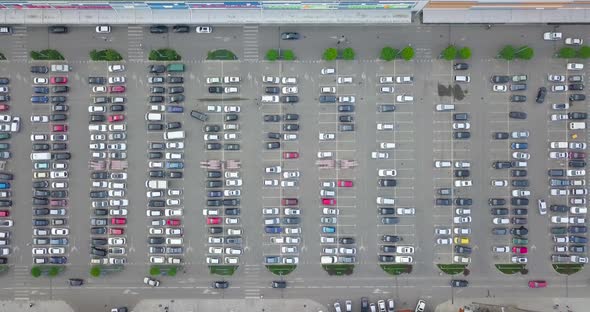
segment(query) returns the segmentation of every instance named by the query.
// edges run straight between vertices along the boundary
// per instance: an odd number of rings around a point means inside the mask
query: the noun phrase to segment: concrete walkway
[[[435,312],[458,312],[461,307],[468,306],[487,308],[489,312],[515,312],[519,311],[536,312],[585,312],[589,311],[590,299],[586,298],[536,298],[533,300],[530,298],[525,299],[521,298],[481,298],[461,299],[463,298],[454,300],[454,304],[448,301],[441,304],[436,307]],[[476,312],[479,310],[472,310]]]
[[[0,312],[20,312],[24,311],[29,312],[74,312],[70,305],[69,305],[64,301],[36,301],[16,300],[14,301],[0,301]]]

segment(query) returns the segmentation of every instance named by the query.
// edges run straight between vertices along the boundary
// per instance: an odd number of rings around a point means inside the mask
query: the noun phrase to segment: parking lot
[[[256,273],[272,280],[270,273],[251,268],[269,264],[298,264],[293,278],[318,276],[321,263],[352,263],[358,276],[371,277],[380,263],[413,263],[415,274],[430,274],[434,264],[469,263],[469,268],[484,274],[499,274],[492,265],[526,261],[527,268],[542,275],[552,273],[551,263],[582,262],[586,259],[585,206],[587,177],[583,167],[588,132],[571,123],[589,110],[583,101],[569,101],[570,96],[584,91],[561,90],[557,86],[575,83],[577,74],[586,80],[585,70],[566,70],[567,64],[580,61],[541,58],[530,62],[507,62],[493,59],[466,61],[470,69],[456,69],[453,62],[434,60],[426,62],[197,62],[193,60],[174,62],[184,65],[184,71],[170,72],[167,63],[141,61],[114,63],[60,62],[7,63],[0,71],[0,77],[10,78],[10,120],[20,116],[21,132],[11,132],[10,157],[3,172],[16,175],[4,199],[30,204],[32,209],[10,209],[10,220],[27,228],[12,226],[1,230],[11,234],[7,262],[58,263],[86,267],[90,264],[122,264],[147,271],[152,264],[181,264],[190,272],[205,273],[210,264],[239,264],[236,279]],[[547,88],[543,105],[535,102],[540,86]],[[193,110],[208,115],[206,122],[190,117]],[[31,73],[31,66],[47,66],[48,73]],[[31,96],[46,96],[49,103],[31,103]],[[511,91],[509,86],[527,83],[526,91]],[[51,71],[52,65],[70,65],[72,70]],[[510,112],[526,113],[526,119],[510,118]],[[510,101],[512,95],[527,95],[524,102]],[[511,168],[495,169],[496,162],[508,162]],[[540,215],[539,200],[545,201],[547,213]],[[14,140],[31,138],[31,143],[14,145]],[[508,81],[492,82],[494,76],[507,76]],[[548,75],[558,76],[566,82],[549,81]],[[89,77],[99,77],[105,81],[89,83]],[[174,284],[172,277],[161,279]]]

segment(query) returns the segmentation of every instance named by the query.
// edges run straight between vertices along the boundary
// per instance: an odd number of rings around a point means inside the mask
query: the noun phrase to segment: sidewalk
[[[587,308],[590,303],[590,299],[582,298],[534,298],[534,300],[530,298],[526,299],[520,298],[473,298],[469,299],[456,299],[452,305],[450,301],[442,303],[436,307],[435,312],[458,312],[461,307],[468,306],[478,306],[487,308],[489,312],[516,312],[520,311],[535,312],[586,312],[590,309]],[[486,309],[480,309],[481,312]],[[472,310],[476,312],[479,310]]]
[[[23,311],[30,312],[75,312],[65,301],[36,301],[16,300],[14,301],[0,301],[0,312],[19,312]]]
[[[314,301],[305,299],[286,299],[282,300],[276,299],[238,299],[234,300],[216,299],[210,300],[141,300],[131,311],[152,312],[173,312],[177,311],[190,312],[205,311],[228,312],[252,312],[256,311],[260,312],[267,311],[298,312],[326,312],[329,310],[322,305]]]

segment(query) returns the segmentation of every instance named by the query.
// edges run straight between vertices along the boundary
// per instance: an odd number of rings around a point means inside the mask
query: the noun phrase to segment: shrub
[[[389,61],[393,60],[396,56],[397,54],[397,50],[396,50],[391,47],[385,47],[381,50],[380,59],[381,59],[385,61]]]
[[[462,47],[458,52],[458,58],[463,59],[470,59],[472,54],[471,51],[471,49],[467,47]]]
[[[409,46],[408,46],[403,49],[400,51],[401,58],[407,61],[408,61],[414,58],[415,52],[413,48]]]
[[[58,267],[54,266],[55,267],[51,267],[48,272],[48,276],[53,277],[57,276],[58,275],[60,271]]]
[[[576,56],[576,52],[574,48],[570,47],[562,47],[558,52],[558,57],[563,58],[573,58]]]
[[[342,53],[342,58],[345,60],[354,60],[355,58],[355,53],[353,49],[351,48],[345,48]]]
[[[457,50],[455,46],[451,45],[448,46],[448,47],[444,49],[441,53],[441,57],[446,60],[450,61],[456,58],[457,54]]]
[[[513,46],[509,45],[508,45],[503,48],[500,51],[498,57],[507,60],[513,60],[515,57],[516,52]]]
[[[271,61],[275,61],[279,58],[279,54],[278,50],[274,49],[270,49],[272,50],[268,50],[265,57],[267,61],[268,60]]]
[[[37,266],[31,268],[31,274],[32,276],[38,278],[36,277],[40,277],[42,273],[41,269]]]
[[[97,266],[92,266],[94,267],[91,267],[90,271],[90,275],[93,277],[99,277],[101,274],[101,268]]]
[[[534,54],[534,50],[531,48],[527,46],[522,46],[516,53],[516,57],[520,59],[529,60],[533,58]]]
[[[166,49],[152,50],[151,49],[148,59],[152,61],[176,61],[181,60],[181,56],[174,50],[165,48]]]
[[[167,275],[170,276],[175,276],[177,273],[177,268],[175,267],[171,267],[173,268],[169,268],[167,272]]]
[[[121,55],[116,51],[112,49],[105,49],[107,50],[103,50],[99,51],[95,50],[90,51],[90,59],[94,61],[120,61],[123,59]]]
[[[50,49],[45,49],[47,50],[36,51],[32,51],[31,50],[30,55],[33,60],[65,60],[65,59],[61,53],[56,50]]]
[[[288,61],[293,60],[295,59],[295,55],[293,51],[291,50],[282,50],[281,52],[282,56],[281,54],[283,60],[287,60]]]
[[[585,59],[590,58],[590,47],[588,46],[583,46],[578,50],[577,57]]]
[[[156,266],[152,266],[150,269],[149,274],[153,276],[156,276],[161,274],[161,270],[160,267]]]
[[[338,51],[334,48],[329,48],[325,50],[323,54],[323,59],[327,61],[331,61],[336,59],[338,56]]]

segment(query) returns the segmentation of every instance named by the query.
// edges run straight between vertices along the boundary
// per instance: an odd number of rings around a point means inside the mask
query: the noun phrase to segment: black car
[[[469,69],[469,64],[465,63],[456,63],[456,65],[455,63],[453,67],[454,69],[455,70],[465,70]]]
[[[395,110],[395,106],[390,104],[383,104],[378,106],[378,111],[381,112],[394,112]],[[336,97],[334,97],[334,102],[336,101]],[[320,103],[321,101],[321,96],[320,98]]]
[[[36,181],[32,182],[32,187],[35,188],[45,188],[49,187],[49,182],[47,181]]]
[[[225,289],[229,287],[229,282],[225,281],[216,281],[211,285],[216,289]]]
[[[104,115],[98,114],[92,114],[91,113],[89,122],[94,123],[101,123],[106,121],[106,117]]]
[[[338,130],[342,132],[354,131],[354,125],[352,124],[339,124],[338,126]]]
[[[148,159],[161,159],[163,157],[163,153],[161,152],[155,152],[151,151],[153,152],[148,152]]]
[[[223,233],[223,228],[221,227],[209,227],[208,230],[209,234],[218,234]]]
[[[510,136],[511,135],[507,132],[494,132],[493,134],[493,138],[497,140],[499,140],[508,139]]]
[[[240,213],[240,208],[226,208],[225,210],[225,214],[228,215],[239,215]]]
[[[568,113],[568,119],[579,120],[583,120],[587,119],[588,115],[587,113],[581,112],[572,112]]]
[[[190,31],[190,30],[189,26],[185,25],[174,25],[172,29],[174,33],[189,33]]]
[[[0,173],[0,180],[13,180],[13,174],[11,173]]]
[[[299,120],[299,114],[289,113],[290,114],[285,114],[284,116],[284,120],[291,121],[295,121]]]
[[[395,253],[397,250],[396,246],[392,245],[383,245],[381,246],[381,250],[382,252],[391,253]]]
[[[32,90],[33,93],[36,94],[48,94],[50,90],[49,89],[48,87],[38,86],[34,86]]]
[[[488,203],[491,206],[501,206],[506,204],[506,200],[501,198],[489,198]]]
[[[166,92],[166,89],[163,87],[157,86],[155,86],[150,88],[150,93],[155,94],[161,94]]]
[[[457,131],[453,133],[453,138],[458,139],[469,139],[470,137],[470,132],[466,131]]]
[[[167,177],[170,178],[174,178],[178,179],[183,178],[183,172],[179,171],[168,171],[167,173]]]
[[[492,208],[491,210],[491,214],[494,215],[507,215],[509,214],[509,210],[506,208]]]
[[[169,122],[166,124],[166,128],[169,130],[176,129],[180,129],[182,127],[182,123],[180,122]]]
[[[518,218],[514,217],[511,219],[511,223],[516,225],[523,224],[527,224],[527,218]]]
[[[298,96],[292,95],[288,96],[282,96],[280,97],[280,101],[283,103],[297,103],[299,100]]]
[[[452,205],[452,199],[446,198],[436,198],[435,203],[437,205],[444,206],[448,206]]]
[[[540,87],[537,94],[536,98],[536,102],[540,104],[542,104],[544,102],[546,95],[547,91],[546,87]]]
[[[265,87],[264,92],[267,94],[278,94],[280,93],[280,89],[279,87],[275,87],[271,86],[269,87]]]
[[[221,171],[207,171],[207,178],[221,178],[222,174]]]
[[[396,242],[401,241],[401,237],[400,236],[392,235],[383,235],[382,237],[382,241],[385,242]]]
[[[467,113],[454,113],[453,116],[453,120],[456,121],[467,121],[469,118],[469,114]]]
[[[67,97],[63,96],[51,96],[50,99],[50,103],[54,104],[57,103],[65,103],[67,101]]]
[[[515,169],[511,170],[511,176],[514,177],[526,177],[527,175],[527,170],[518,169]]]
[[[150,33],[156,34],[163,33],[167,33],[168,31],[168,27],[163,25],[154,25],[150,27]]]
[[[148,172],[149,176],[150,177],[161,178],[165,176],[165,174],[163,170],[151,170]]]
[[[457,177],[469,177],[470,175],[470,170],[454,170],[454,176]]]
[[[180,86],[177,86],[173,87],[169,87],[168,89],[168,93],[170,94],[174,94],[183,93],[184,91],[184,87]]]
[[[32,192],[32,196],[37,197],[49,197],[51,193],[51,192],[47,190],[43,190],[35,189]]]
[[[220,180],[207,180],[206,183],[206,187],[209,188],[218,188],[223,187],[223,182]]]
[[[587,227],[585,226],[569,226],[567,229],[569,233],[586,233],[587,231]]]
[[[84,280],[82,279],[71,278],[67,280],[70,286],[82,286],[84,282]]]
[[[63,256],[53,256],[49,257],[49,263],[54,264],[65,264],[67,262],[67,258]]]
[[[106,228],[104,227],[92,227],[91,230],[91,234],[96,235],[101,235],[106,234]]]
[[[32,225],[35,226],[48,226],[49,224],[49,220],[45,219],[33,219],[32,221]]]
[[[573,235],[569,236],[569,241],[575,243],[587,243],[587,238],[583,236],[578,236]]]
[[[353,116],[351,115],[340,115],[339,117],[339,121],[342,122],[353,122],[354,120]]]
[[[105,238],[93,238],[95,239],[91,239],[91,245],[100,246],[104,246],[108,245],[108,240]]]
[[[280,115],[264,115],[263,118],[264,121],[267,122],[279,122],[281,120]]]
[[[123,105],[111,105],[110,108],[109,108],[111,112],[120,112],[125,111],[125,106]]]
[[[226,122],[233,121],[237,121],[239,118],[240,117],[236,114],[226,114],[224,119]]]
[[[224,150],[240,150],[240,145],[236,143],[228,143],[224,144]]]
[[[90,194],[90,198],[107,198],[108,196],[108,192],[106,191],[91,191]]]
[[[98,180],[101,179],[108,179],[108,173],[103,171],[100,171],[96,172],[92,172],[91,174],[91,178],[94,179]]]
[[[31,66],[30,71],[32,73],[37,73],[44,74],[49,72],[49,68],[46,66]]]
[[[585,99],[585,95],[583,94],[572,94],[569,96],[569,100],[572,101],[584,101]]]
[[[50,117],[50,121],[63,121],[67,120],[67,115],[65,114],[51,114]]]
[[[378,208],[378,214],[383,215],[394,215],[395,213],[395,208],[385,207],[382,207]]]
[[[69,87],[67,86],[53,86],[52,88],[52,92],[55,93],[65,93],[69,91]]]
[[[337,97],[333,95],[321,95],[319,98],[319,102],[322,103],[336,103],[337,99]],[[388,110],[392,108],[391,107],[385,108],[382,107],[385,105],[382,105],[378,108],[383,109],[388,109],[385,111],[389,112],[394,110],[395,108],[393,107],[393,110]],[[390,105],[392,106],[394,105]]]
[[[179,103],[184,101],[185,99],[184,95],[182,94],[177,94],[168,97],[168,102],[171,103]]]
[[[524,112],[513,111],[509,112],[509,117],[515,119],[525,119],[527,118],[527,114]]]
[[[32,145],[32,150],[35,151],[45,151],[50,149],[50,145],[49,144],[41,143],[36,143]]]
[[[267,134],[267,138],[271,139],[275,139],[279,140],[281,139],[281,135],[280,133],[272,132],[268,132]]]
[[[276,149],[280,148],[280,142],[267,142],[266,145],[266,149]]]
[[[284,40],[297,40],[300,38],[300,34],[296,32],[283,32],[281,35],[281,39]]]
[[[493,161],[492,167],[496,169],[507,169],[512,167],[512,166],[511,162],[507,161],[495,161],[494,163]]]
[[[512,210],[512,213],[515,215],[527,215],[528,213],[528,209],[524,208],[516,208]]]
[[[95,84],[102,85],[106,83],[106,78],[104,77],[89,77],[88,79],[88,83],[91,84]]]
[[[494,75],[493,77],[492,75],[491,82],[494,83],[507,83],[510,81],[510,77],[509,76],[501,75]]]
[[[67,143],[52,143],[52,145],[51,149],[55,151],[62,150],[67,150]]]
[[[98,209],[94,209],[93,212],[95,216],[106,216],[108,215],[108,211],[107,209],[99,208]]]
[[[48,29],[50,33],[68,33],[68,28],[65,26],[50,26]]]
[[[165,242],[165,238],[163,237],[149,237],[148,240],[148,244],[158,244],[156,245],[164,244]]]
[[[340,244],[353,244],[355,243],[355,239],[352,237],[341,237],[339,240]]]
[[[149,96],[148,101],[149,99],[149,103],[160,103],[164,102],[164,97],[162,96]]]
[[[464,280],[451,280],[451,286],[454,287],[467,287],[468,285],[468,281]],[[457,245],[456,247],[458,247]]]
[[[514,206],[524,206],[529,204],[529,200],[526,198],[517,197],[513,197],[512,199],[511,197],[511,204]]]
[[[298,131],[299,129],[299,125],[297,124],[283,124],[283,131]]]
[[[514,187],[529,187],[529,181],[525,179],[515,179],[511,181],[511,185]]]
[[[455,205],[462,206],[468,206],[472,205],[472,201],[473,202],[471,198],[456,198],[455,201]]]
[[[9,78],[4,77],[0,77],[0,85],[5,85],[9,84],[9,80],[10,82]]]
[[[207,143],[206,146],[206,150],[220,150],[222,148],[222,144],[218,143]]]
[[[504,235],[508,234],[508,230],[505,228],[493,228],[492,230],[492,234],[495,235]]]
[[[454,249],[456,253],[466,254],[470,254],[472,251],[471,247],[459,245],[455,245],[454,248]]]
[[[527,89],[527,88],[526,84],[511,84],[509,89],[511,90],[509,91],[523,91]]]
[[[395,257],[390,255],[379,255],[379,261],[382,262],[393,262],[395,261]]]
[[[568,89],[571,90],[580,91],[584,89],[584,85],[580,83],[576,83],[572,84],[569,84]]]
[[[378,185],[382,187],[395,187],[396,185],[396,180],[394,179],[379,179],[378,181]]]
[[[169,76],[167,80],[168,83],[176,84],[181,83],[185,82],[184,81],[183,77],[179,76]]]
[[[278,289],[286,288],[287,284],[287,282],[285,281],[273,281],[271,284],[272,288],[280,288]]]
[[[159,65],[150,65],[148,68],[149,72],[152,73],[164,73],[166,71],[166,67],[165,65],[161,65],[157,64]],[[155,26],[154,26],[152,27],[157,27]]]
[[[354,112],[354,105],[338,105],[338,112]]]
[[[223,92],[223,87],[219,86],[211,86],[208,88],[208,92],[212,94],[222,94]]]
[[[68,152],[65,152],[61,153],[52,153],[52,159],[55,160],[69,160],[71,158],[71,154]]]
[[[151,207],[165,207],[166,205],[166,204],[165,200],[149,200],[148,202],[148,206]]]
[[[527,98],[525,95],[511,95],[510,97],[510,101],[513,102],[526,102]]]
[[[510,233],[511,235],[515,235],[524,236],[528,234],[528,229],[522,226],[518,228],[512,228],[510,229]]]
[[[550,205],[549,209],[554,212],[567,212],[569,211],[569,207],[565,205]]]
[[[222,129],[221,128],[219,125],[207,125],[203,127],[203,131],[207,133],[218,132]]]
[[[147,130],[152,131],[160,131],[164,129],[164,125],[159,123],[149,123],[147,126]]]

